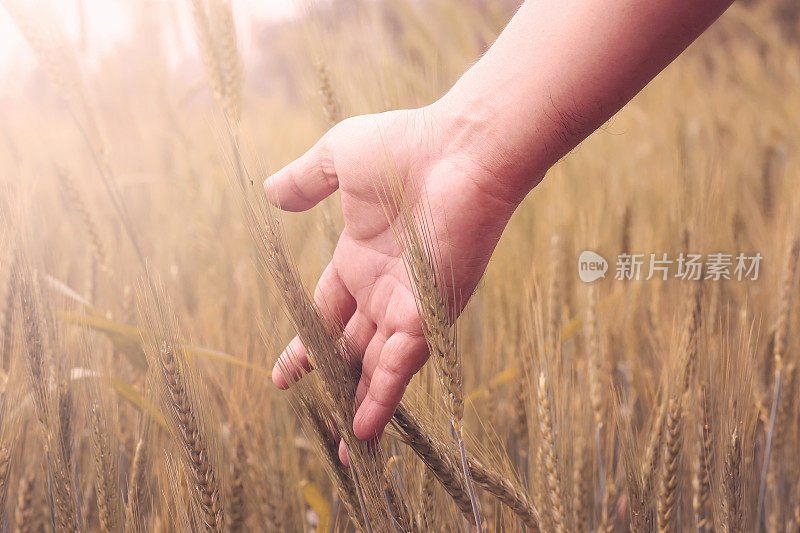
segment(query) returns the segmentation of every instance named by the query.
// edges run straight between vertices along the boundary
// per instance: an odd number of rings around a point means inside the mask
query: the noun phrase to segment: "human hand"
[[[437,106],[354,117],[335,126],[309,151],[264,182],[270,201],[286,211],[306,211],[339,188],[345,225],[331,260],[319,281],[313,298],[330,324],[345,324],[345,332],[364,355],[361,379],[357,389],[358,406],[353,429],[359,439],[366,440],[380,435],[392,416],[410,380],[428,359],[428,349],[400,248],[382,201],[382,185],[390,161],[405,191],[423,191],[421,195],[407,197],[411,210],[420,209],[423,201],[434,229],[433,238],[441,253],[440,259],[451,279],[444,280],[452,294],[459,295],[459,313],[479,282],[502,231],[523,195],[510,190],[488,164],[472,139],[480,139],[483,125],[477,121],[451,120]],[[310,371],[306,352],[299,339],[295,337],[282,355],[282,366],[299,376],[293,361]],[[289,384],[279,364],[273,369],[273,382],[284,390]]]

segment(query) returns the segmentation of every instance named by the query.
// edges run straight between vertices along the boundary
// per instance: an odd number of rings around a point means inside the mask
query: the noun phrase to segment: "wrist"
[[[520,116],[509,116],[508,109],[504,109],[498,99],[464,89],[457,84],[448,93],[426,108],[429,115],[441,132],[443,156],[466,157],[483,172],[479,173],[486,182],[483,186],[494,191],[497,196],[516,207],[535,186],[541,181],[549,167],[544,156],[521,136],[522,128],[518,128],[518,121],[525,118]]]

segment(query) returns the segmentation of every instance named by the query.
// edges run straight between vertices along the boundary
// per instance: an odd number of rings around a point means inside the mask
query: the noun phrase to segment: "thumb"
[[[338,187],[338,179],[334,168],[332,153],[324,138],[319,141],[306,153],[271,176],[263,183],[269,201],[278,208],[288,211],[304,211],[312,207],[335,191]]]

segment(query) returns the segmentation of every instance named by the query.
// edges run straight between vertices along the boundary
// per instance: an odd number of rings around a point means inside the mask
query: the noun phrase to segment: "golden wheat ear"
[[[214,97],[230,123],[238,124],[241,114],[243,81],[244,77],[242,60],[238,50],[236,31],[231,2],[227,0],[189,0],[201,56]]]
[[[323,464],[334,484],[351,520],[361,529],[365,529],[370,520],[365,508],[361,487],[357,486],[348,468],[339,459],[339,444],[333,432],[336,422],[329,416],[325,414],[325,396],[319,388],[319,382],[310,376],[301,382],[299,378],[287,380],[290,385],[291,403],[303,423],[304,428],[314,444],[318,454],[323,460]],[[281,370],[285,376],[291,377],[295,374],[289,369],[286,361],[280,360]],[[290,358],[294,357],[290,352]]]
[[[456,506],[468,520],[474,520],[471,500],[463,478],[460,452],[447,445],[445,440],[437,437],[430,423],[426,422],[401,401],[392,420],[392,426],[398,433],[398,438],[412,449],[454,502]],[[474,457],[468,456],[468,466],[472,479],[484,490],[509,508],[532,531],[539,531],[539,515],[524,488],[511,476],[504,475]]]
[[[153,291],[155,300],[144,300],[148,329],[152,334],[144,339],[144,347],[150,365],[154,372],[166,420],[173,438],[181,451],[181,466],[186,479],[190,481],[190,492],[192,496],[193,512],[207,531],[224,532],[224,513],[216,454],[203,407],[197,390],[198,384],[187,358],[185,349],[180,341],[176,321],[168,306],[164,291],[156,286]]]
[[[306,349],[308,358],[321,385],[316,396],[321,403],[321,408],[347,446],[351,467],[351,475],[357,495],[361,495],[364,527],[392,528],[395,513],[407,505],[388,507],[382,484],[383,460],[374,442],[364,442],[356,438],[352,428],[356,410],[356,390],[361,374],[361,354],[350,339],[342,335],[342,324],[329,324],[311,298],[300,278],[296,264],[274,210],[267,202],[263,189],[248,185],[258,180],[252,179],[250,169],[245,165],[237,142],[232,142],[228,171],[229,182],[234,190],[246,224],[256,248],[258,259],[257,265],[261,272],[272,280],[276,288],[276,297],[282,306],[286,316]],[[285,367],[284,374],[291,375]]]
[[[387,168],[382,182],[374,185],[403,256],[404,263],[415,298],[423,331],[436,372],[444,403],[450,419],[452,435],[460,454],[463,476],[470,501],[476,527],[481,531],[483,527],[479,503],[473,487],[464,437],[464,400],[461,353],[458,346],[456,321],[458,300],[454,287],[448,288],[447,279],[453,280],[452,265],[445,265],[424,188],[409,192],[417,197],[414,206],[404,181],[389,157],[387,152]],[[444,276],[448,268],[451,276]]]

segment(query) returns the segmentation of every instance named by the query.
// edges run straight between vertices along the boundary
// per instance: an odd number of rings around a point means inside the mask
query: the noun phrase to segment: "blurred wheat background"
[[[131,1],[131,36],[99,51],[64,33],[62,19],[44,3],[1,0],[39,64],[0,83],[0,520],[13,531],[458,531],[474,529],[476,502],[484,531],[800,531],[800,456],[798,242],[800,106],[799,10],[795,1],[737,3],[696,43],[613,119],[553,169],[511,220],[478,291],[458,321],[467,469],[462,467],[432,364],[414,378],[404,403],[378,447],[351,442],[352,399],[358,368],[342,363],[349,344],[322,322],[307,295],[330,256],[341,222],[335,198],[304,215],[280,215],[261,201],[260,184],[267,175],[302,153],[335,122],[352,115],[428,104],[443,93],[491,43],[517,6],[512,0],[343,0],[301,7],[298,16],[271,23],[249,21],[225,0],[174,2]],[[620,253],[760,253],[764,257],[757,281],[616,281],[611,274],[592,285],[578,281],[577,256],[587,248],[612,259]],[[285,395],[268,379],[277,355],[298,331],[321,370]],[[338,463],[332,427],[350,444],[351,470]]]

